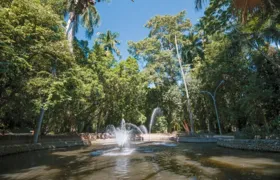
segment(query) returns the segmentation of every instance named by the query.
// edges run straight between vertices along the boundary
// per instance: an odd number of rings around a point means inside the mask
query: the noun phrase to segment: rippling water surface
[[[40,180],[59,179],[63,179],[78,180],[83,179],[87,180],[92,179],[101,180],[124,179],[143,180],[152,179],[165,180],[177,179],[175,180],[186,179],[195,180],[200,179],[205,180],[209,179],[242,180],[266,179],[269,180],[280,179],[280,153],[263,153],[248,151],[235,150],[218,147],[214,144],[184,144],[164,143],[156,143],[132,145],[131,149],[126,149],[120,151],[111,145],[94,145],[90,147],[50,150],[52,151],[37,151],[2,157],[0,157],[0,179],[7,180],[19,180],[36,179]],[[92,156],[93,152],[101,152],[96,156]]]

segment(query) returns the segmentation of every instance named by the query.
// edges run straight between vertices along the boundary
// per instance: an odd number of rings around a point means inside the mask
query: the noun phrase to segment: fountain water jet
[[[151,120],[150,118],[149,130],[149,134],[151,134],[152,125],[153,125],[155,118],[157,115],[161,115],[162,113],[161,109],[158,107],[154,109],[152,113]]]
[[[145,134],[148,134],[148,130],[147,129],[144,125],[140,125],[139,127],[141,131]]]
[[[125,145],[129,143],[130,138],[133,133],[135,133],[134,129],[136,132],[142,134],[146,134],[147,131],[144,130],[147,129],[143,127],[143,125],[139,127],[134,124],[130,123],[126,123],[124,119],[123,118],[120,125],[121,126],[116,128],[112,125],[108,125],[106,129],[106,131],[115,137],[116,142],[121,149],[124,148]]]

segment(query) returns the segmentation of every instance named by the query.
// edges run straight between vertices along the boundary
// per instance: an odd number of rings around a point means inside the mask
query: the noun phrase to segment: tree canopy
[[[129,41],[130,58],[122,59],[119,49],[119,33],[113,31],[101,32],[91,48],[87,41],[76,39],[75,34],[80,24],[87,30],[88,38],[92,36],[94,28],[98,25],[100,17],[93,0],[1,0],[0,8],[0,128],[11,130],[26,128],[30,130],[35,128],[42,107],[45,111],[41,133],[98,132],[104,132],[108,124],[117,125],[122,118],[137,125],[148,125],[152,110],[159,106],[164,113],[156,120],[154,132],[184,131],[185,122],[191,125],[189,112],[192,112],[195,133],[208,132],[219,133],[212,97],[207,94],[202,94],[201,91],[212,93],[219,84],[215,100],[223,134],[242,130],[249,138],[260,133],[263,137],[269,134],[280,135],[280,54],[279,50],[280,36],[280,15],[278,1],[246,1],[247,5],[238,0],[210,0],[204,15],[197,24],[192,25],[185,10],[173,15],[157,15],[149,19],[145,26],[149,31],[145,38],[137,42]],[[191,103],[188,103],[184,81],[188,87]],[[202,1],[194,1],[200,9]],[[177,40],[179,55],[176,51],[175,36]],[[182,72],[178,58],[182,60]],[[144,61],[144,67],[138,67]]]

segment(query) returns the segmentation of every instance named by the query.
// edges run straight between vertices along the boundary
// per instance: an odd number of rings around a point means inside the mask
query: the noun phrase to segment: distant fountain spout
[[[157,115],[161,115],[162,113],[161,109],[158,107],[154,109],[152,113],[151,120],[150,118],[149,130],[149,134],[151,134],[152,126],[154,122],[155,118]]]

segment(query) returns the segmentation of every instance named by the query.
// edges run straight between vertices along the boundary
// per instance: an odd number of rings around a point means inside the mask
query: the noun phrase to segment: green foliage
[[[42,133],[83,132],[104,131],[108,124],[118,125],[122,118],[129,122],[139,125],[148,124],[153,108],[160,107],[163,111],[163,116],[157,118],[154,128],[154,132],[178,131],[182,130],[182,122],[189,120],[186,100],[175,47],[175,35],[178,40],[180,54],[182,58],[190,95],[194,121],[197,132],[218,132],[216,117],[211,97],[200,93],[201,89],[213,92],[220,81],[226,80],[217,92],[216,101],[223,132],[240,131],[235,136],[239,138],[247,138],[279,136],[280,128],[279,114],[280,110],[280,55],[278,47],[280,36],[280,14],[277,8],[265,14],[264,18],[256,11],[248,17],[246,24],[242,24],[238,19],[240,11],[232,15],[233,5],[230,0],[219,1],[211,0],[209,5],[199,23],[192,28],[184,10],[176,15],[155,16],[144,26],[150,30],[146,38],[138,42],[129,42],[129,51],[132,56],[124,60],[116,61],[114,57],[114,53],[120,57],[120,53],[117,48],[118,42],[118,34],[110,31],[100,35],[91,50],[87,41],[78,40],[74,38],[80,19],[86,28],[89,36],[93,34],[93,28],[99,23],[99,16],[94,5],[84,0],[75,1],[53,0],[13,0],[0,2],[0,125],[2,129],[10,129],[19,128],[34,129],[41,107],[45,109]],[[63,15],[70,12],[71,36],[73,43],[73,53],[69,53],[69,47],[66,40]],[[140,70],[138,63],[145,62],[145,67]]]
[[[277,117],[273,120],[272,121],[270,124],[270,129],[272,130],[269,130],[273,133],[280,135],[280,116]]]
[[[5,64],[6,71],[0,74],[0,117],[1,123],[5,128],[12,129],[16,127],[27,127],[34,128],[42,105],[46,111],[43,122],[42,133],[55,132],[53,133],[76,131],[81,132],[86,131],[99,130],[103,128],[108,124],[118,124],[123,116],[127,121],[138,124],[143,124],[146,120],[144,108],[145,96],[146,92],[145,88],[147,85],[143,73],[140,73],[136,60],[132,58],[116,63],[112,54],[104,49],[105,41],[94,45],[93,50],[89,51],[87,42],[76,40],[74,42],[74,49],[75,57],[69,53],[62,24],[62,10],[56,8],[56,4],[62,1],[41,1],[14,0],[8,8],[0,10],[0,14],[3,19],[0,23],[1,27],[0,40],[1,38],[0,48],[1,64]]]
[[[118,33],[113,33],[109,30],[105,33],[101,33],[98,37],[97,41],[103,46],[105,50],[111,52],[112,54],[115,53],[117,54],[117,56],[121,57],[120,52],[117,48],[116,46],[120,44],[120,42],[116,39],[120,36],[119,35]]]
[[[0,56],[1,61],[9,64],[6,72],[0,74],[0,96],[1,100],[0,107],[0,118],[9,129],[15,126],[32,126],[34,122],[42,102],[45,102],[48,95],[48,89],[54,80],[55,76],[59,77],[73,62],[71,55],[67,53],[63,30],[60,17],[54,13],[48,5],[42,6],[39,1],[14,0],[9,8],[4,8],[0,9],[0,15],[3,20],[1,21],[0,46],[1,51]],[[30,94],[30,89],[34,90]],[[15,108],[18,109],[15,113]]]
[[[206,90],[212,92],[221,80],[225,80],[224,86],[220,87],[216,97],[218,109],[224,132],[230,132],[233,130],[242,130],[243,136],[252,138],[256,135],[260,135],[263,138],[268,134],[275,132],[275,127],[271,128],[272,123],[279,114],[279,99],[278,97],[280,84],[278,80],[280,67],[279,55],[279,50],[268,43],[278,43],[279,34],[278,33],[280,20],[276,20],[279,16],[277,11],[271,12],[266,21],[259,16],[250,17],[246,24],[241,24],[236,18],[229,22],[227,17],[233,16],[229,9],[220,7],[231,7],[226,5],[226,1],[220,2],[211,1],[210,5],[205,12],[206,16],[201,19],[196,29],[198,35],[205,40],[203,45],[204,53],[204,59],[197,57],[194,63],[194,68],[191,72],[194,81],[192,89],[199,92],[193,95],[195,110],[195,117],[199,126],[205,128],[211,131],[216,130],[217,126],[214,112],[212,99],[199,93],[200,90]]]
[[[153,127],[153,132],[160,133],[166,133],[167,131],[167,126],[168,128],[167,122],[164,116],[162,116],[157,118],[156,117],[156,122],[154,126]]]
[[[186,18],[186,12],[182,11],[176,15],[155,16],[149,20],[145,27],[149,28],[150,32],[148,38],[138,42],[129,42],[129,52],[140,61],[143,60],[146,62],[146,66],[143,71],[146,76],[150,86],[155,88],[149,88],[148,97],[153,96],[153,101],[146,102],[150,104],[149,108],[152,109],[159,105],[164,112],[168,127],[168,131],[180,129],[180,122],[184,116],[182,108],[186,108],[182,105],[183,93],[181,87],[178,82],[183,80],[181,75],[180,77],[179,64],[176,57],[175,40],[175,36],[177,37],[180,47],[185,46],[186,48],[192,44],[190,40],[185,34],[190,30],[191,26],[190,20]],[[195,56],[195,53],[190,50],[188,54]],[[150,113],[152,111],[146,111]]]

